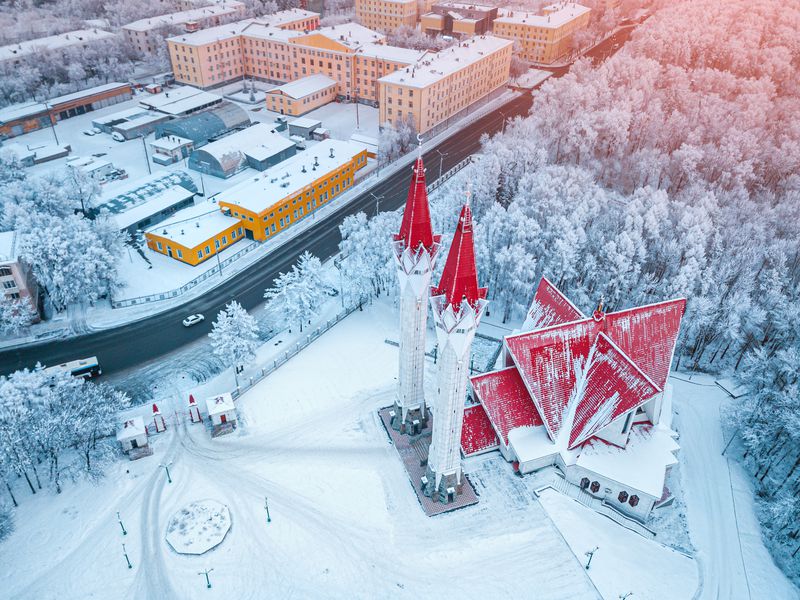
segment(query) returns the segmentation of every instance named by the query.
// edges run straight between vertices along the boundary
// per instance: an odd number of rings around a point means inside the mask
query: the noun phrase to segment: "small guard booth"
[[[130,459],[133,460],[152,454],[152,450],[149,448],[147,432],[144,424],[143,417],[136,416],[124,421],[116,436],[124,452],[128,454]]]
[[[213,428],[213,436],[221,435],[235,430],[237,419],[236,409],[232,397],[230,393],[224,393],[206,399],[207,412]]]

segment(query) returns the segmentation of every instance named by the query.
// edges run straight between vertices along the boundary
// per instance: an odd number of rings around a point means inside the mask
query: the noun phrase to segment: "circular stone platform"
[[[166,540],[175,551],[182,554],[190,554],[197,555],[202,554],[219,545],[224,539],[231,526],[231,516],[228,507],[217,501],[208,499],[193,502],[178,511],[171,517],[166,530]]]

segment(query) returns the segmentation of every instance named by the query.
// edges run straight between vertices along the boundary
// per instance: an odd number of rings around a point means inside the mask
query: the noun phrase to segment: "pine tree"
[[[225,366],[233,366],[238,389],[238,375],[244,364],[255,359],[255,354],[259,344],[259,329],[255,320],[237,301],[231,301],[224,309],[220,311],[209,335],[215,355],[220,358]]]

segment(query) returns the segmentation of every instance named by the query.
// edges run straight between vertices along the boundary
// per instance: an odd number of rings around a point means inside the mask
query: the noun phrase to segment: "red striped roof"
[[[541,277],[522,330],[529,331],[566,323],[586,318],[580,310],[545,277]]]
[[[473,307],[479,299],[486,298],[487,288],[479,288],[474,248],[472,214],[469,205],[465,204],[462,208],[453,241],[450,247],[439,284],[432,292],[433,296],[445,295],[447,302],[455,308],[459,307],[464,299]]]
[[[496,431],[501,437],[504,445],[508,445],[508,432],[518,427],[527,426],[541,426],[543,422],[516,368],[511,367],[482,375],[471,378],[471,383],[476,396],[483,406]]]
[[[435,241],[438,241],[438,236],[434,236],[432,226],[426,185],[425,170],[422,158],[420,155],[414,165],[412,177],[399,233],[394,236],[396,241],[403,240],[406,248],[417,250],[421,244],[430,251]]]
[[[461,439],[461,447],[465,457],[498,448],[499,442],[496,434],[483,407],[480,404],[464,408],[464,415]]]

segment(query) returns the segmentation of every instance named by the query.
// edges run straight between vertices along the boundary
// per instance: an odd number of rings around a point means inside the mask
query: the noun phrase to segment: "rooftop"
[[[99,29],[85,29],[83,30],[76,30],[56,35],[39,38],[0,47],[0,61],[12,60],[43,51],[50,51],[75,45],[80,45],[99,40],[115,38],[115,34]]]
[[[197,188],[189,174],[182,170],[162,171],[138,179],[121,182],[111,182],[104,187],[103,195],[97,209],[107,211],[112,214],[119,214],[129,210],[134,206],[138,205],[159,194],[163,191],[179,185],[186,189],[196,192]]]
[[[17,258],[15,249],[16,247],[16,231],[5,231],[0,233],[0,261],[16,261]]]
[[[309,129],[315,128],[321,126],[321,121],[313,118],[307,117],[301,117],[288,122],[288,124],[295,127]]]
[[[182,86],[154,95],[139,96],[140,105],[169,115],[179,115],[221,102],[222,97],[190,86]]]
[[[222,192],[216,196],[217,201],[236,205],[253,212],[260,213],[266,210],[280,200],[300,191],[319,179],[325,177],[351,160],[355,156],[363,151],[363,147],[347,142],[328,139],[268,169],[251,179],[240,183]],[[315,168],[315,158],[318,163]]]
[[[158,213],[194,196],[194,192],[187,189],[181,186],[174,186],[152,196],[143,202],[117,215],[115,220],[120,230],[123,230],[153,215]]]
[[[64,95],[53,98],[48,101],[51,106],[68,102],[96,94],[97,94],[122,88],[126,88],[130,89],[130,84],[121,82],[113,82],[93,87],[69,94]]]
[[[233,1],[229,2],[222,2],[215,5],[162,15],[138,20],[124,25],[123,28],[134,31],[147,31],[175,25],[181,25],[193,21],[198,21],[207,18],[235,13],[240,10],[243,6],[242,2]]]
[[[545,28],[558,28],[578,17],[591,12],[590,8],[571,2],[565,2],[548,6],[543,9],[543,14],[539,15],[534,13],[508,8],[501,9],[494,23],[510,23],[525,24]]]
[[[299,99],[312,94],[326,89],[337,84],[335,80],[325,75],[319,74],[314,75],[310,75],[282,85],[268,91],[267,95],[279,92],[294,99]]]
[[[356,53],[367,57],[393,61],[408,64],[412,64],[421,59],[427,52],[375,43],[368,43],[361,46]]]
[[[184,247],[192,249],[240,222],[239,219],[225,215],[216,203],[210,202],[204,202],[179,211],[172,217],[147,230],[147,233],[165,238]]]
[[[488,35],[473,37],[456,45],[436,53],[425,54],[415,65],[401,69],[383,77],[379,81],[384,83],[423,88],[437,82],[494,52],[513,45],[513,41]]]
[[[214,415],[223,413],[229,411],[235,410],[235,406],[232,397],[230,393],[223,393],[223,394],[206,399],[207,410],[209,415]]]
[[[141,416],[135,416],[123,422],[123,423],[117,433],[116,437],[118,441],[123,441],[132,439],[146,434],[145,426]]]
[[[293,146],[293,142],[282,136],[273,132],[272,128],[268,124],[258,123],[220,139],[202,147],[198,152],[205,152],[218,159],[229,153],[239,153],[252,156],[257,159],[259,157],[266,158]]]
[[[257,18],[247,19],[169,38],[169,41],[195,46],[199,46],[244,34],[255,37],[270,37],[287,38],[304,34],[300,31],[290,31],[282,29],[285,25],[301,20],[320,16],[313,12],[296,8]]]
[[[356,23],[351,22],[327,27],[323,27],[309,34],[312,35],[317,33],[346,46],[354,49],[370,43],[381,43],[385,41],[386,36]]]
[[[0,109],[0,123],[10,122],[16,120],[48,112],[47,106],[42,103],[30,102],[7,106],[7,107]]]

